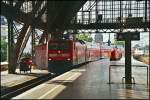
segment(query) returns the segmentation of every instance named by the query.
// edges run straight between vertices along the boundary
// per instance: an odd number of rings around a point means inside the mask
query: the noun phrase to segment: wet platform
[[[124,67],[113,67],[111,74],[112,79],[111,81],[115,82],[112,84],[108,84],[109,82],[109,65],[111,64],[109,60],[105,59],[101,60],[89,63],[79,68],[74,69],[59,76],[50,80],[31,89],[13,98],[14,99],[149,99],[149,88],[147,84],[146,71],[145,67],[144,69],[137,67],[139,68],[134,67],[132,68],[133,74],[135,78],[135,84],[126,84],[122,83],[122,78],[124,75]]]
[[[31,80],[35,79],[44,75],[48,74],[48,71],[46,70],[33,69],[32,68],[31,73],[29,71],[25,73],[24,72],[20,73],[19,69],[16,69],[16,74],[8,74],[8,71],[1,71],[1,90],[4,89],[18,85]]]
[[[132,83],[141,84],[145,84],[145,80],[143,83],[142,78],[144,78],[146,79],[146,83],[148,86],[149,82],[149,65],[146,64],[142,62],[136,60],[132,57],[131,63],[132,67],[131,66],[132,74]],[[124,69],[125,65],[125,58],[120,59],[122,60],[116,61],[111,61],[109,67],[109,83],[115,83],[111,81],[112,74],[111,76],[112,71],[115,71],[112,73],[120,73],[120,74],[118,74],[122,76],[122,82],[126,81],[125,80],[125,75],[123,74],[125,73],[121,74],[122,72],[125,72],[125,67]],[[142,72],[146,72],[143,74],[147,75],[144,77],[137,74],[142,74]]]

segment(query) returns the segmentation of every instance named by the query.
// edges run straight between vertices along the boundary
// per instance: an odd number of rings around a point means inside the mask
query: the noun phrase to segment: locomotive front
[[[70,69],[67,67],[71,67],[72,63],[72,59],[71,46],[71,41],[67,40],[58,40],[60,41],[54,40],[50,40],[48,44],[48,71],[56,74],[60,74]]]

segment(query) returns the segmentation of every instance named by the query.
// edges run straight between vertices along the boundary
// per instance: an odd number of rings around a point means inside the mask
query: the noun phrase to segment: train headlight
[[[69,58],[66,60],[70,61],[72,59]]]
[[[50,57],[48,60],[52,60]]]

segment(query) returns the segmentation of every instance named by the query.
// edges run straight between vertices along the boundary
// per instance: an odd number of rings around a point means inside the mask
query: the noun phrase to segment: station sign
[[[132,23],[130,24],[135,23],[142,23],[143,21],[143,17],[129,17],[127,18],[126,19],[126,23]]]
[[[129,40],[127,39],[132,40],[140,40],[140,32],[124,32],[122,33],[117,33],[117,40],[120,41]]]

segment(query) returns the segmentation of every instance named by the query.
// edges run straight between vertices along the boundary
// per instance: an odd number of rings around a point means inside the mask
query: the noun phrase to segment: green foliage
[[[116,45],[120,45],[125,46],[125,41],[119,41],[115,40],[114,43]]]
[[[1,56],[1,62],[8,60],[7,59],[7,42],[5,41],[6,40],[1,38],[1,52],[0,50]]]
[[[76,39],[77,38],[84,41],[91,42],[93,41],[93,39],[90,34],[84,33],[86,34],[80,34],[76,35]]]
[[[31,57],[31,53],[27,52],[25,52],[25,54],[24,52],[22,56],[25,57]]]

